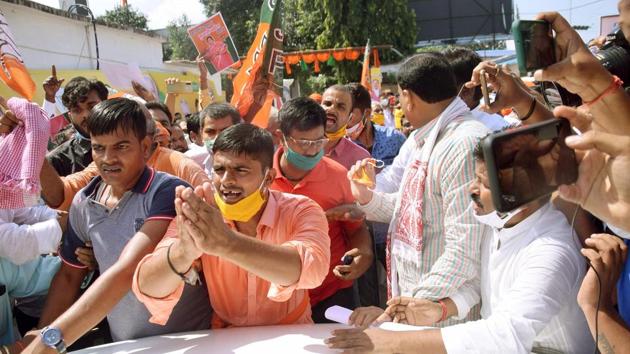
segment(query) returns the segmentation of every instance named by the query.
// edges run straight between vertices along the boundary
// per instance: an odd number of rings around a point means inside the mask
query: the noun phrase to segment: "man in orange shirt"
[[[319,286],[327,274],[330,257],[325,214],[317,204],[308,198],[269,190],[276,173],[272,166],[274,150],[272,138],[268,132],[249,124],[238,124],[221,132],[213,146],[214,155],[212,184],[206,183],[194,190],[178,188],[176,194],[177,228],[173,227],[152,253],[140,262],[134,275],[133,290],[139,301],[145,304],[152,316],[150,322],[159,324],[165,323],[179,300],[185,283],[195,283],[198,278],[196,260],[200,260],[215,316],[211,327],[245,326],[312,323],[307,290]]]
[[[274,159],[274,167],[276,175],[271,188],[279,191],[307,196],[316,202],[325,210],[349,203],[354,203],[346,168],[332,159],[324,156],[324,148],[328,140],[326,136],[327,112],[313,100],[308,98],[295,98],[285,103],[279,114],[280,129],[275,132],[282,144],[276,153]],[[330,322],[323,317],[326,309],[336,304],[353,310],[358,305],[353,286],[353,281],[362,275],[371,265],[373,258],[371,239],[364,221],[347,221],[329,220],[328,234],[331,246],[330,250],[331,256],[328,274],[322,285],[310,291],[313,319],[317,323]],[[347,262],[342,262],[343,257]]]

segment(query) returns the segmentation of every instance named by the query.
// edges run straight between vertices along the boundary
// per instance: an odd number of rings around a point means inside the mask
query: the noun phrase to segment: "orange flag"
[[[282,90],[282,78],[284,62],[282,47],[283,37],[280,18],[280,0],[265,0],[262,5],[260,21],[256,37],[250,48],[241,68],[233,81],[234,92],[231,102],[239,111],[244,120],[264,128],[266,127],[271,106],[280,101]]]
[[[25,66],[7,22],[3,14],[0,13],[0,79],[8,86],[22,96],[30,101],[33,97],[37,88]]]
[[[361,79],[361,85],[365,87],[370,93],[371,89],[370,66],[370,41],[369,38],[365,47],[364,56],[364,58]]]

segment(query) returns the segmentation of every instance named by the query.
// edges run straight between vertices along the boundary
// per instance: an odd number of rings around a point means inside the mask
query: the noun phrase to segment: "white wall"
[[[59,69],[75,70],[80,69],[96,69],[96,55],[93,28],[89,21],[82,21],[44,12],[40,10],[28,7],[0,1],[0,7],[11,29],[28,69],[48,69],[52,63]],[[128,30],[122,30],[105,26],[97,25],[97,31],[101,61],[107,61],[119,63],[125,63],[136,62],[143,70],[173,71],[173,66],[167,66],[162,63],[162,43],[164,39],[160,37],[153,37]]]

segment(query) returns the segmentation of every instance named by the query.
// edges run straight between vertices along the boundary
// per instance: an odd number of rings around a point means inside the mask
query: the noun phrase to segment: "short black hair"
[[[285,103],[278,113],[278,117],[280,124],[280,129],[285,136],[289,136],[290,132],[294,129],[301,131],[307,131],[322,126],[325,130],[326,122],[326,112],[317,102],[312,99],[305,97],[299,97],[290,100]]]
[[[331,90],[343,92],[347,93],[350,97],[352,102],[351,101],[352,108],[355,105],[354,98],[351,88],[347,85],[338,84],[334,84],[326,89],[327,90]]]
[[[489,134],[484,137],[480,139],[479,140],[475,146],[473,150],[473,155],[474,159],[480,161],[484,162],[485,160],[485,156],[483,150],[483,145],[484,141],[488,138],[490,134]]]
[[[198,134],[200,130],[200,124],[199,113],[195,113],[188,115],[186,118],[186,130],[189,135],[194,132],[194,133]]]
[[[163,103],[155,101],[151,101],[153,102],[148,102],[145,104],[146,108],[150,110],[153,109],[159,110],[163,112],[168,118],[171,123],[173,122],[173,117],[171,113],[169,108]]]
[[[482,60],[480,56],[474,51],[468,48],[460,47],[451,47],[442,52],[453,69],[455,76],[457,87],[460,87],[470,80],[474,69]],[[480,86],[476,86],[474,91],[473,100],[478,101],[482,98],[482,94]]]
[[[219,134],[212,148],[213,154],[220,152],[227,152],[239,155],[243,154],[251,158],[260,162],[263,170],[273,168],[274,144],[271,134],[264,129],[258,127],[252,124],[246,123],[234,125],[226,129]]]
[[[369,92],[364,86],[359,83],[351,83],[347,85],[351,92],[353,99],[353,105],[352,109],[358,108],[362,111],[371,108],[371,97]]]
[[[64,88],[64,91],[62,95],[62,102],[65,107],[71,110],[86,100],[88,95],[91,91],[95,91],[101,100],[102,101],[107,100],[108,94],[108,89],[102,82],[94,79],[90,80],[80,76],[79,77],[75,77],[68,82]]]
[[[399,86],[404,90],[408,90],[416,94],[419,98],[428,103],[434,103],[455,97],[457,94],[457,87],[454,73],[452,68],[442,54],[437,52],[426,52],[415,55],[404,62],[398,72],[397,79]]]
[[[113,133],[120,128],[125,132],[132,131],[140,141],[147,136],[147,118],[140,103],[130,99],[124,98],[113,98],[115,99],[105,100],[95,106],[87,119],[87,124],[88,130],[92,136],[99,136]]]
[[[210,118],[212,120],[220,119],[229,116],[232,118],[232,123],[235,125],[241,123],[242,119],[238,110],[231,105],[227,103],[215,103],[209,105],[200,112],[199,117],[199,128],[197,132],[200,134],[203,129],[204,121],[206,117]]]

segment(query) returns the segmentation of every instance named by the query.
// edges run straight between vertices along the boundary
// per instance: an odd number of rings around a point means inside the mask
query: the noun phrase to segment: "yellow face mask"
[[[327,138],[328,138],[331,140],[338,140],[346,136],[346,131],[347,125],[343,125],[338,131],[331,133],[326,133]]]
[[[262,186],[266,179],[266,172],[265,177],[258,189],[243,199],[233,204],[229,204],[224,201],[219,194],[219,193],[215,188],[214,195],[214,201],[225,219],[238,222],[246,222],[250,220],[260,211],[265,202],[262,190]]]

